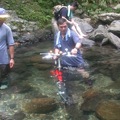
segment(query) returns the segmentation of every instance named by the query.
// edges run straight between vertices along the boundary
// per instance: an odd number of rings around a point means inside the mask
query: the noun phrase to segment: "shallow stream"
[[[57,110],[54,111],[46,114],[44,114],[28,113],[24,111],[24,104],[30,101],[31,99],[36,98],[43,97],[48,96],[46,97],[54,98],[58,101],[60,100],[59,96],[56,94],[57,90],[55,82],[51,76],[50,78],[50,71],[53,67],[53,61],[46,61],[41,59],[40,52],[47,52],[52,49],[53,43],[54,42],[48,41],[44,42],[43,42],[33,45],[23,46],[16,48],[15,53],[15,66],[10,75],[11,79],[11,85],[8,89],[4,90],[0,90],[0,118],[4,119],[5,120],[37,120],[103,120],[99,118],[93,113],[89,112],[89,114],[83,111],[80,107],[84,100],[83,100],[82,96],[84,92],[90,90],[88,89],[92,89],[89,86],[84,83],[78,81],[72,84],[71,89],[75,92],[73,96],[77,104],[74,106],[65,107],[64,105],[60,105]],[[92,88],[98,90],[103,91],[109,94],[113,93],[115,96],[119,95],[116,99],[119,100],[120,96],[120,56],[120,52],[114,48],[110,46],[105,46],[101,47],[99,46],[95,46],[91,48],[84,48],[83,50],[83,54],[84,58],[89,62],[90,68],[91,77],[95,80]]]

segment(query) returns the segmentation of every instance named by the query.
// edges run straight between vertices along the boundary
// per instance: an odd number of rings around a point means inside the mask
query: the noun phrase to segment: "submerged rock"
[[[52,111],[56,110],[57,106],[57,104],[55,100],[56,99],[50,98],[34,98],[36,99],[32,99],[29,103],[26,103],[23,109],[27,112],[30,113],[45,113],[54,112]]]
[[[100,103],[97,108],[96,112],[97,116],[101,119],[99,120],[120,120],[120,103],[117,101],[104,101]]]
[[[26,116],[22,111],[18,111],[20,112],[15,113],[13,117],[14,120],[23,120]]]
[[[87,91],[83,94],[84,101],[81,106],[81,110],[85,111],[86,112],[95,112],[96,110],[96,108],[101,101],[103,100],[107,100],[112,98],[112,95],[99,91],[97,90],[91,89]]]

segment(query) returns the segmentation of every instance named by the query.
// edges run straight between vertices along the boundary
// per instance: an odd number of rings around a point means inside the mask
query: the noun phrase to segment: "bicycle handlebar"
[[[63,56],[72,57],[76,57],[76,55],[74,55],[69,52],[63,52],[65,53],[60,52],[59,54],[56,54],[52,52],[47,52],[49,53],[40,53],[40,55],[45,55],[41,58],[46,59],[51,59],[56,56],[57,57]]]

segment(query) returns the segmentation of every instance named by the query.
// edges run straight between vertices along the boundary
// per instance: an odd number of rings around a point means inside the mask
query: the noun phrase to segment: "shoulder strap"
[[[68,5],[67,10],[68,8],[68,12],[67,16],[71,19],[73,17],[73,13],[70,9],[70,5]]]
[[[68,12],[67,16],[69,17],[70,15],[70,11],[71,13],[70,9],[70,5],[67,6]]]
[[[60,42],[59,40],[60,34],[60,30],[57,34],[56,43],[57,46]]]

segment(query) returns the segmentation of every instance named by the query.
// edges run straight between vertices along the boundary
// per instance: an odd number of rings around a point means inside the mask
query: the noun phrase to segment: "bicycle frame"
[[[57,93],[61,98],[65,104],[70,104],[68,101],[68,96],[66,90],[66,84],[63,77],[63,72],[61,68],[60,58],[56,61],[58,61],[58,63],[54,70],[50,71],[52,77],[53,76],[56,80],[56,84],[58,89],[58,93]]]
[[[61,98],[64,103],[70,105],[72,102],[68,94],[67,93],[66,83],[63,77],[63,72],[61,64],[61,56],[64,55],[71,57],[77,57],[74,55],[70,55],[70,54],[68,51],[66,55],[65,53],[61,55],[61,54],[46,53],[40,53],[40,55],[45,55],[41,58],[46,59],[51,59],[54,57],[52,56],[57,56],[58,57],[55,61],[55,69],[50,71],[51,76],[55,78],[56,80],[57,87],[58,89],[58,93],[57,93]]]

